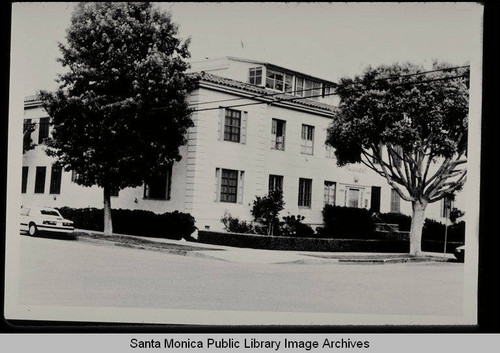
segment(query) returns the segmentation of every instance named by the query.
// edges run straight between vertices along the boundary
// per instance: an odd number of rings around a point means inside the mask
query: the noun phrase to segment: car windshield
[[[21,213],[21,215],[25,216],[29,215],[29,213],[30,209],[28,208],[22,208]]]
[[[40,212],[42,215],[56,216],[60,217],[60,215],[57,211],[53,210],[46,210],[44,209],[40,210]]]

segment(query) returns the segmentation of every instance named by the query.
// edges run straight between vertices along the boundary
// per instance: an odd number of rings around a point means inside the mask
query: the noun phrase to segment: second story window
[[[39,144],[43,143],[43,140],[48,137],[49,137],[49,118],[41,118],[39,124]]]
[[[249,83],[252,84],[257,85],[261,85],[262,83],[262,67],[257,67],[255,68],[250,68],[249,71]]]
[[[301,153],[306,154],[312,155],[313,154],[314,142],[314,126],[307,125],[303,124],[302,126],[301,137]]]
[[[247,136],[247,130],[248,112],[230,109],[223,107],[219,107],[219,115],[217,136],[218,140],[223,141],[227,141],[239,143],[246,144]]]
[[[282,150],[286,149],[285,148],[285,133],[286,121],[277,119],[272,119],[272,132],[271,149]]]
[[[335,150],[332,146],[328,145],[325,146],[326,156],[328,158],[334,159],[336,158],[335,154]]]
[[[241,112],[236,110],[226,109],[225,112],[224,135],[224,141],[240,142],[241,122]]]

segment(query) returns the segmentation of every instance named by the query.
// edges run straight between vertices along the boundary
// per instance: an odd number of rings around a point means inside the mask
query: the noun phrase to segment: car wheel
[[[30,236],[36,236],[38,231],[36,225],[34,223],[30,223],[28,231]]]

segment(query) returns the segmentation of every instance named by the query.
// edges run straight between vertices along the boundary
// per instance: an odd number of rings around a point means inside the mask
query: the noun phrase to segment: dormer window
[[[266,88],[268,88],[279,91],[283,91],[284,85],[284,74],[281,72],[276,71],[269,69],[267,70],[266,81]]]
[[[262,67],[257,67],[255,68],[250,68],[249,71],[249,83],[252,84],[257,85],[261,85],[262,83]]]
[[[296,95],[309,98],[314,100],[318,100],[318,98],[321,94],[321,82],[315,81],[301,77],[296,77]]]

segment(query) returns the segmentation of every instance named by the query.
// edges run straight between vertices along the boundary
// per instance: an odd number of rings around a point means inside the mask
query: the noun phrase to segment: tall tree
[[[468,120],[468,89],[469,71],[467,67],[454,69],[448,64],[435,62],[432,72],[425,73],[424,68],[409,63],[367,68],[361,76],[341,79],[337,92],[340,97],[339,107],[328,130],[327,144],[334,147],[338,165],[361,162],[385,178],[403,200],[411,202],[413,211],[410,232],[410,253],[416,255],[421,254],[421,238],[427,204],[440,200],[461,189],[466,180],[467,124]]]
[[[59,87],[55,93],[39,92],[45,108],[52,119],[53,132],[48,144],[47,153],[58,158],[58,163],[67,170],[72,170],[79,174],[77,181],[82,186],[98,185],[103,188],[105,234],[112,234],[111,205],[110,198],[111,190],[140,186],[149,177],[160,174],[174,162],[180,160],[179,147],[186,143],[185,136],[188,128],[193,125],[187,100],[187,94],[193,83],[186,75],[189,39],[184,41],[178,38],[178,26],[172,22],[171,15],[148,3],[127,2],[117,3],[79,3],[72,14],[71,23],[67,31],[66,44],[58,43],[62,56],[59,60],[67,70],[58,77]]]

